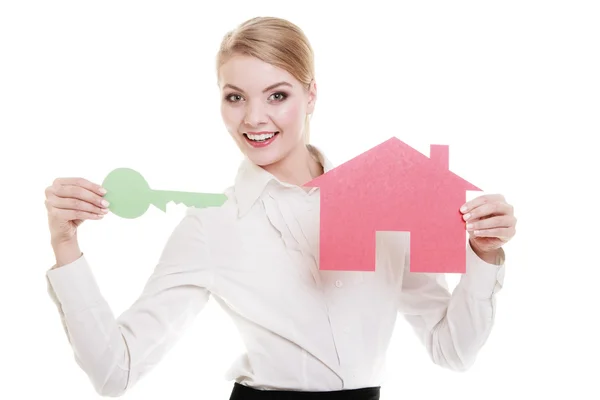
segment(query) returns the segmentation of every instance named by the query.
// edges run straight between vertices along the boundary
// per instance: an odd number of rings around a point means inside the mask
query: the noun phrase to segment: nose
[[[265,108],[262,104],[255,102],[253,103],[248,101],[247,105],[244,119],[244,123],[249,126],[254,127],[267,123],[268,119],[267,114]]]

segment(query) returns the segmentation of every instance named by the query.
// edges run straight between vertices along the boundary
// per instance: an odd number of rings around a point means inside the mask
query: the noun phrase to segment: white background
[[[597,193],[600,169],[597,142],[600,125],[600,13],[594,1],[505,1],[339,2],[230,1],[201,6],[199,1],[2,1],[0,5],[0,66],[1,260],[0,399],[97,399],[91,385],[75,364],[57,312],[46,292],[45,271],[53,265],[44,205],[44,190],[56,177],[81,176],[99,183],[111,169],[124,166],[140,170],[154,189],[221,191],[232,183],[241,155],[222,126],[213,60],[222,36],[240,22],[260,14],[288,18],[304,29],[315,48],[319,97],[310,136],[339,165],[393,135],[427,154],[429,143],[450,144],[450,169],[490,193],[501,192],[514,205],[519,222],[516,237],[507,247],[506,285],[499,296],[496,326],[476,365],[468,373],[453,373],[434,366],[404,321],[400,318],[391,348],[382,399],[487,399],[598,398],[599,350],[598,332],[599,226]],[[111,215],[99,222],[85,222],[79,239],[108,301],[117,315],[136,299],[153,267],[169,234],[184,214],[185,207],[172,205],[166,214],[154,208],[137,220],[123,220]],[[236,330],[213,300],[163,363],[126,395],[124,399],[227,399],[232,385],[222,376],[242,348]]]

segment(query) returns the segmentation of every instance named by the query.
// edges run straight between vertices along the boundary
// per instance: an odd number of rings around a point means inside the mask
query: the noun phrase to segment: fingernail
[[[101,206],[108,207],[110,203],[106,200],[102,200],[101,204],[103,205]]]
[[[110,211],[107,209],[103,209],[101,210],[103,214],[106,214]]]
[[[467,214],[465,214],[463,218],[464,218],[465,221],[469,219],[471,216],[471,214],[469,213]]]
[[[107,192],[107,190],[106,189],[101,187],[99,190],[100,193],[102,194],[106,194]]]
[[[464,205],[460,208],[461,213],[462,211],[463,213],[467,211],[467,207],[468,206]]]
[[[466,225],[466,228],[469,230],[473,228],[473,224],[470,223]]]

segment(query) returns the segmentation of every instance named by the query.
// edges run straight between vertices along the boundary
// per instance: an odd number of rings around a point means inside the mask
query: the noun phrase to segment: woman
[[[372,273],[320,271],[318,265],[319,189],[305,189],[301,185],[332,168],[323,153],[308,143],[308,120],[314,109],[317,95],[311,46],[301,30],[290,22],[274,18],[254,18],[225,36],[217,56],[217,74],[222,97],[221,116],[230,135],[246,157],[222,208],[190,209],[169,239],[155,269],[138,300],[116,320],[98,289],[89,264],[78,245],[76,230],[85,219],[100,220],[108,211],[101,187],[84,179],[57,179],[46,191],[50,231],[57,264],[47,273],[50,292],[56,302],[79,366],[87,373],[98,393],[111,396],[123,394],[161,360],[190,320],[200,312],[212,295],[235,321],[248,351],[233,367],[231,378],[235,380],[231,399],[294,398],[379,399],[380,371],[398,312],[402,313],[414,328],[435,364],[460,371],[470,367],[489,334],[495,317],[495,295],[503,283],[503,245],[514,235],[516,222],[511,206],[500,196],[481,196],[461,208],[470,234],[467,271],[451,296],[441,276],[409,273],[408,242],[398,235],[379,238],[377,271]]]

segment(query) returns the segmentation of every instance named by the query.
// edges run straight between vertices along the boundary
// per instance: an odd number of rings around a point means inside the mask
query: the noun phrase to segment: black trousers
[[[323,392],[309,392],[293,391],[271,390],[260,390],[251,388],[240,384],[236,382],[234,386],[229,400],[306,400],[310,399],[327,400],[380,400],[380,387],[373,387],[357,389]]]

